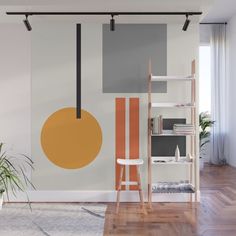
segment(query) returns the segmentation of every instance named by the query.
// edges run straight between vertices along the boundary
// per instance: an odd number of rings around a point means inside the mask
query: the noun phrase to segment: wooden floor
[[[119,215],[114,214],[115,210],[115,204],[109,204],[106,214],[104,235],[140,235],[171,236],[190,236],[194,235],[211,236],[236,236],[236,169],[228,166],[218,167],[207,165],[201,174],[201,203],[192,204],[186,203],[157,203],[153,204],[153,209],[146,215],[141,214],[139,204],[121,203]]]

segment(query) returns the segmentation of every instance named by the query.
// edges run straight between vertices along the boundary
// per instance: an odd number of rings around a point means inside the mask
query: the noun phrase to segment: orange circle
[[[99,152],[101,147],[102,141],[102,132],[99,124],[95,118],[88,112],[84,110],[81,110],[81,119],[76,118],[76,108],[65,108],[57,111],[50,116],[46,121],[43,126],[41,133],[41,144],[44,152],[49,160],[54,163],[54,164],[63,168],[70,169],[82,168],[90,163],[95,159]]]

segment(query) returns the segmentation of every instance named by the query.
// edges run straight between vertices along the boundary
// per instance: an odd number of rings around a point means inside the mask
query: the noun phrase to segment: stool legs
[[[116,209],[116,213],[117,215],[119,211],[120,199],[120,194],[122,183],[124,168],[124,167],[122,164],[120,171],[120,177],[118,185],[117,194],[117,200]]]
[[[136,166],[137,174],[137,181],[139,194],[140,200],[141,205],[143,213],[146,214],[144,203],[143,190],[142,192],[141,180],[140,175],[139,166]],[[121,165],[120,174],[119,183],[118,181],[117,195],[116,212],[117,215],[119,212],[120,198],[120,194],[122,186],[122,182],[124,170],[125,166],[123,165]]]
[[[142,208],[144,214],[146,214],[144,203],[143,193],[141,184],[141,180],[140,175],[139,166],[136,166],[137,171],[137,175],[138,189],[139,193],[140,201]]]

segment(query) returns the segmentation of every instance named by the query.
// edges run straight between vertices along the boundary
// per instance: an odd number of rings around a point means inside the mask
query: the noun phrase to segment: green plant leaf
[[[5,190],[8,199],[9,201],[9,192],[10,190],[15,197],[18,191],[20,191],[25,192],[31,211],[31,204],[30,206],[29,198],[26,191],[26,187],[30,186],[34,189],[35,189],[34,185],[32,183],[26,175],[25,172],[27,170],[26,166],[32,170],[34,169],[33,165],[33,161],[26,155],[22,154],[19,154],[19,156],[14,156],[10,155],[5,151],[3,151],[3,143],[0,143],[0,191]]]

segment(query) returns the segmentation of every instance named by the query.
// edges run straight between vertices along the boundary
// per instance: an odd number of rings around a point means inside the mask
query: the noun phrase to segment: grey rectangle
[[[103,93],[146,93],[147,91],[148,62],[151,58],[152,64],[152,73],[156,75],[167,75],[167,24],[116,24],[116,28],[115,31],[110,31],[110,25],[104,23],[103,28]],[[152,91],[154,92],[163,93],[167,92],[167,82],[157,82],[153,84]]]
[[[180,155],[182,156],[186,156],[186,137],[184,136],[152,136],[152,148],[151,153],[152,151],[152,156],[174,156],[176,147],[178,145],[180,151]],[[182,118],[184,119],[163,119],[163,129],[170,130],[172,130],[174,124],[184,124],[186,123],[186,119]]]

